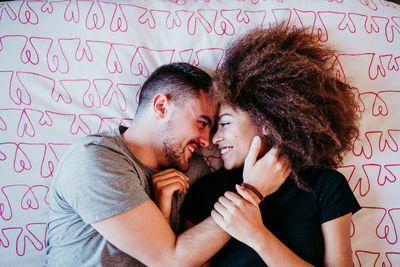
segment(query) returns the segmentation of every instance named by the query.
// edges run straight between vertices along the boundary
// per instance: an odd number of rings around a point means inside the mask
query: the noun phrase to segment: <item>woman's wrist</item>
[[[241,185],[241,187],[248,189],[252,194],[256,196],[258,200],[257,203],[263,202],[264,198],[261,192],[255,187],[247,183],[243,182]]]
[[[238,184],[236,187],[237,192],[242,198],[251,203],[257,206],[261,203],[261,199],[257,196],[257,194],[250,190]]]
[[[260,253],[265,250],[266,246],[268,247],[268,238],[270,237],[270,233],[271,233],[263,224],[258,230],[254,231],[254,234],[247,240],[246,245],[247,245],[252,248],[258,253]]]

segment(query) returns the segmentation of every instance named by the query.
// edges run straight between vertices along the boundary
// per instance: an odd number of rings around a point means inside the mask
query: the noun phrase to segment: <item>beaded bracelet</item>
[[[246,183],[242,183],[241,186],[248,189],[258,196],[260,198],[261,202],[265,199],[264,198],[263,196],[255,187],[251,185]]]

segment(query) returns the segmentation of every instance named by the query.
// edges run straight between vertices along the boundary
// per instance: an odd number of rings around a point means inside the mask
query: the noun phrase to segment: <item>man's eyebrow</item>
[[[211,126],[213,123],[211,119],[207,116],[205,115],[201,115],[200,117],[208,122],[206,123]]]

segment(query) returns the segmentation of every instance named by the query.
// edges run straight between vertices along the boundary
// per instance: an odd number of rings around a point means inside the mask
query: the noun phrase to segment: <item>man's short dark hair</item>
[[[212,80],[209,74],[202,70],[190,64],[181,62],[174,63],[163,65],[157,68],[144,83],[141,90],[139,98],[139,103],[136,114],[140,114],[145,107],[150,104],[154,96],[160,93],[167,95],[172,102],[176,104],[179,104],[188,99],[199,96],[200,89],[207,93],[212,83]]]

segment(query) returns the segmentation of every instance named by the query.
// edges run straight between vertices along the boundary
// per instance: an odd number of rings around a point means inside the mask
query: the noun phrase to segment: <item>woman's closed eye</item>
[[[220,121],[219,126],[222,128],[230,124],[230,122],[221,122]]]

